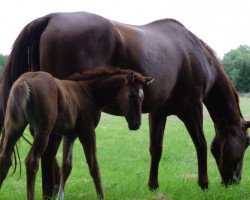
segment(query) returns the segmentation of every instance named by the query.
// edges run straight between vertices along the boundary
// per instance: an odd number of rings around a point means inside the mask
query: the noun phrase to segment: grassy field
[[[250,156],[249,149],[246,153],[244,161],[243,177],[240,184],[226,188],[220,184],[220,177],[215,162],[209,150],[208,162],[209,189],[204,192],[200,190],[197,184],[197,162],[195,148],[182,122],[173,116],[169,117],[167,123],[164,140],[164,146],[162,158],[160,163],[159,176],[160,189],[154,192],[150,192],[147,187],[150,159],[148,150],[149,146],[147,115],[143,115],[143,121],[142,126],[139,131],[133,132],[129,131],[124,118],[103,114],[101,121],[97,129],[97,151],[100,167],[103,185],[106,199],[125,200],[142,200],[152,199],[156,200],[175,199],[200,199],[250,199]],[[96,195],[92,179],[89,174],[88,170],[80,143],[77,141],[74,149],[73,170],[67,182],[65,190],[65,199],[71,200],[84,199],[96,199]],[[8,176],[0,191],[0,199],[5,200],[26,199],[26,182],[24,160],[28,150],[28,146],[24,141],[20,141],[19,145],[22,161],[22,176],[18,181],[18,173],[13,176]],[[204,129],[208,145],[210,147],[211,140],[214,135],[214,130],[212,122],[206,110],[204,113]],[[241,107],[243,114],[246,119],[250,119],[250,98],[241,97]],[[39,171],[37,176],[36,187],[36,199],[41,199],[41,172]],[[61,150],[58,155],[58,159],[61,160]]]

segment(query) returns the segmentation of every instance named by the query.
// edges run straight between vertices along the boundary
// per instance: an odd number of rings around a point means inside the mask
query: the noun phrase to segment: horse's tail
[[[12,50],[9,56],[4,69],[2,75],[0,82],[0,128],[2,128],[5,114],[7,101],[11,87],[16,79],[22,74],[30,70],[32,63],[36,63],[37,70],[40,68],[39,63],[39,45],[40,37],[42,33],[45,29],[48,23],[50,18],[49,16],[44,16],[46,17],[39,18],[31,22],[25,26],[15,41],[13,45]]]

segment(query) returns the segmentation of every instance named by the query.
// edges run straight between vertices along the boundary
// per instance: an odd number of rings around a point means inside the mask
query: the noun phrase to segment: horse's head
[[[126,74],[125,79],[125,83],[120,90],[117,97],[117,102],[122,112],[125,117],[128,124],[130,130],[138,130],[141,124],[141,108],[144,97],[143,86],[148,85],[152,82],[154,78],[152,77],[145,77],[140,74],[131,72],[131,73]]]
[[[215,159],[222,179],[222,183],[226,185],[237,183],[239,183],[241,179],[242,170],[244,153],[249,145],[250,139],[247,133],[247,128],[249,128],[250,126],[250,122],[245,122],[245,121],[239,126],[237,126],[233,127],[234,131],[236,134],[225,137],[216,135],[213,140],[211,146],[211,151]]]

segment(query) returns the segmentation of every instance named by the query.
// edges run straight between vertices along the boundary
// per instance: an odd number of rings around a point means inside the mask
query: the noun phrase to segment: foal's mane
[[[124,75],[129,73],[133,73],[135,71],[128,69],[121,69],[116,67],[106,66],[100,66],[102,67],[98,67],[92,70],[89,70],[83,73],[77,73],[73,74],[67,78],[67,80],[78,81],[88,80],[101,77],[103,76],[114,75]]]

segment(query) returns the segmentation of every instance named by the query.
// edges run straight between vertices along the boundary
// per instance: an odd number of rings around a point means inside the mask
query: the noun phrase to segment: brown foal
[[[11,164],[11,155],[14,149],[16,143],[23,133],[24,129],[29,124],[33,131],[34,139],[33,143],[25,161],[27,178],[27,198],[30,200],[34,199],[35,181],[40,159],[46,149],[49,139],[51,133],[55,134],[59,133],[64,136],[63,161],[61,175],[61,180],[58,198],[63,200],[63,192],[65,183],[72,169],[72,150],[75,139],[79,138],[85,154],[90,173],[93,179],[98,197],[104,198],[96,152],[96,146],[95,129],[99,121],[102,109],[111,103],[116,103],[127,120],[128,125],[130,130],[136,130],[140,127],[141,121],[141,108],[144,97],[143,86],[150,84],[153,80],[153,77],[146,77],[140,74],[130,70],[122,70],[118,68],[105,67],[101,67],[83,74],[76,74],[70,77],[66,80],[60,80],[45,72],[29,72],[22,75],[13,85],[11,89],[7,105],[4,127],[3,148],[0,155],[0,187],[6,177]]]

